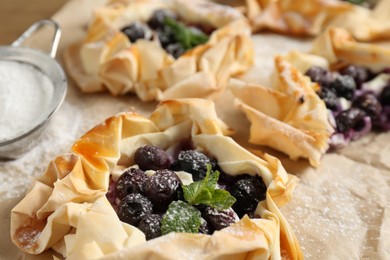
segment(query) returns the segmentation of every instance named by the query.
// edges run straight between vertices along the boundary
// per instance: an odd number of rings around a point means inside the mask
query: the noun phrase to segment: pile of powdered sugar
[[[16,160],[6,161],[0,161],[0,199],[9,199],[23,196],[35,178],[41,175],[49,164],[55,157],[68,152],[75,141],[84,133],[107,118],[123,111],[128,111],[134,107],[136,112],[145,115],[149,115],[157,103],[152,103],[144,104],[134,96],[116,97],[104,94],[81,94],[74,86],[69,87],[67,96],[63,104],[50,121],[41,138],[38,144],[29,151]]]
[[[0,141],[13,138],[31,129],[39,123],[43,121],[45,116],[48,114],[48,110],[54,90],[52,81],[42,72],[32,65],[15,61],[1,60],[0,63]]]

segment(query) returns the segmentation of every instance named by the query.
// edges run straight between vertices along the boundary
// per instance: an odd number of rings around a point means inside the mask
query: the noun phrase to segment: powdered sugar
[[[377,227],[382,225],[383,219],[383,212],[386,207],[386,194],[375,193],[375,190],[386,190],[386,184],[373,181],[376,179],[381,180],[383,172],[370,166],[358,163],[337,155],[327,155],[322,162],[323,166],[316,171],[309,170],[304,172],[301,177],[301,181],[295,192],[293,201],[282,210],[295,232],[307,259],[331,259],[335,256],[339,259],[357,259],[361,258],[374,259],[381,259],[377,241],[380,239],[381,235]],[[332,167],[331,163],[340,167]],[[369,177],[370,181],[366,182]]]
[[[49,106],[53,92],[53,84],[49,78],[42,72],[30,64],[13,61],[8,61],[2,60],[0,63],[0,140],[13,138],[22,133],[27,131],[32,128],[38,123],[44,119],[44,112]]]
[[[155,105],[154,103],[146,104],[142,104],[138,99],[133,96],[129,96],[120,98],[106,95],[86,95],[82,94],[72,87],[70,87],[65,101],[53,117],[45,130],[39,143],[32,149],[16,160],[10,161],[0,162],[0,199],[20,198],[24,193],[35,177],[41,176],[51,160],[57,156],[68,152],[71,146],[78,138],[92,127],[101,122],[106,118],[120,112],[127,111],[133,106],[141,109],[136,111],[145,114],[150,112]]]

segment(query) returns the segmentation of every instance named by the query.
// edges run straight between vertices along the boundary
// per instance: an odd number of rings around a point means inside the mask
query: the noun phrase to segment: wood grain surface
[[[22,33],[33,23],[38,20],[46,18],[50,18],[56,11],[60,9],[63,4],[67,2],[67,0],[36,0],[32,1],[24,0],[0,0],[0,45],[9,45]]]

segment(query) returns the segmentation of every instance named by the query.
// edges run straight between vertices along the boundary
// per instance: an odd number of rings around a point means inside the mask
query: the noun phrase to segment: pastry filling
[[[232,176],[225,173],[221,170],[216,160],[197,150],[175,149],[175,152],[167,151],[153,145],[146,145],[137,149],[134,156],[135,165],[121,171],[117,177],[113,172],[107,197],[117,213],[121,221],[137,227],[143,232],[148,240],[173,232],[178,232],[211,234],[236,222],[246,214],[251,218],[260,217],[255,214],[258,203],[265,199],[267,189],[261,177],[248,175]]]
[[[349,65],[337,71],[329,71],[321,67],[312,67],[305,73],[313,82],[317,82],[320,87],[317,93],[321,99],[325,102],[327,108],[331,111],[330,116],[330,120],[333,124],[336,131],[331,138],[331,145],[334,147],[341,147],[346,145],[349,141],[358,139],[372,130],[381,131],[386,131],[390,130],[390,70],[386,69],[378,73],[374,73],[366,67],[353,65]]]
[[[155,11],[151,17],[146,23],[136,22],[130,24],[122,28],[121,27],[121,32],[125,34],[133,44],[139,39],[146,39],[148,40],[157,39],[163,49],[174,57],[177,58],[187,51],[199,45],[206,43],[209,37],[208,35],[213,30],[200,25],[188,25],[181,21],[177,15],[177,14],[169,10],[160,9]]]

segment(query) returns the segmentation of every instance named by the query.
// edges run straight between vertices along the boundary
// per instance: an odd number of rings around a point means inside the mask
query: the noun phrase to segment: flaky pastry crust
[[[274,81],[271,88],[253,84],[235,81],[229,82],[229,88],[235,96],[238,107],[245,113],[251,124],[249,142],[256,144],[266,145],[286,153],[292,159],[297,159],[301,157],[309,159],[311,165],[318,166],[322,155],[326,152],[329,146],[329,138],[334,130],[328,119],[329,114],[324,103],[315,92],[320,86],[312,81],[305,74],[308,69],[314,66],[318,66],[330,69],[336,69],[350,64],[367,66],[374,71],[379,71],[390,64],[390,49],[373,44],[358,42],[347,30],[330,26],[326,31],[314,40],[311,53],[301,53],[294,51],[282,56],[276,56],[275,61]]]
[[[390,48],[384,47],[374,43],[367,43],[357,40],[350,32],[345,29],[336,27],[329,27],[326,31],[314,40],[311,53],[319,57],[325,58],[330,66],[335,67],[339,67],[348,64],[362,65],[368,67],[374,71],[378,71],[389,66],[390,62]]]
[[[200,256],[204,259],[281,259],[281,254],[291,259],[302,259],[302,254],[297,241],[287,222],[277,207],[290,200],[292,191],[297,182],[297,178],[286,173],[279,160],[267,154],[252,154],[225,135],[231,130],[216,116],[214,105],[211,101],[198,99],[181,99],[162,102],[148,119],[133,112],[122,113],[112,117],[95,127],[73,144],[70,153],[58,157],[51,162],[43,175],[36,180],[23,200],[11,212],[11,237],[15,244],[22,250],[32,254],[38,254],[47,249],[52,248],[68,259],[149,259],[154,257],[168,259],[187,259]],[[110,174],[116,167],[134,165],[133,156],[136,149],[144,144],[152,144],[166,149],[183,139],[190,138],[197,148],[216,158],[223,171],[230,175],[248,174],[261,176],[267,187],[266,199],[258,204],[256,211],[262,219],[250,219],[246,216],[234,225],[209,235],[180,233],[172,233],[146,242],[144,234],[135,227],[121,222],[105,196],[109,187]]]
[[[324,31],[327,26],[335,26],[346,29],[351,32],[353,36],[360,40],[367,41],[372,41],[380,39],[388,39],[390,36],[390,20],[388,14],[390,7],[390,0],[379,0],[372,9],[339,0],[303,0],[299,1],[289,0],[276,0],[272,1],[256,0],[247,0],[241,2],[245,3],[245,13],[250,21],[254,31],[268,30],[299,36],[303,35],[312,36],[318,35]]]
[[[352,10],[349,11],[342,15],[335,17],[329,24],[329,26],[334,26],[346,29],[353,35],[353,37],[361,41],[373,41],[386,39],[390,39],[390,20],[389,16],[390,4],[390,0],[379,0],[373,9],[369,9],[359,6],[354,6]]]
[[[267,1],[265,4],[264,1],[258,1],[258,4],[263,8],[256,14],[251,14],[252,16],[251,22],[254,31],[258,31],[266,29],[283,33],[295,35],[316,35],[322,31],[325,24],[331,19],[341,13],[344,13],[353,8],[352,5],[341,1],[329,0],[306,0],[302,1],[286,0],[278,0],[276,1]]]
[[[108,90],[112,95],[122,95],[128,93],[135,93],[142,101],[161,100],[187,97],[206,97],[223,89],[230,76],[246,71],[253,64],[253,47],[250,38],[250,27],[245,17],[239,12],[233,8],[199,0],[192,1],[178,0],[159,1],[155,0],[131,0],[127,1],[114,1],[96,12],[94,20],[90,26],[86,38],[81,42],[76,43],[68,48],[65,53],[65,62],[68,72],[83,92],[95,92]],[[140,40],[132,44],[119,29],[124,26],[135,21],[146,21],[156,9],[169,9],[174,11],[188,23],[208,25],[215,28],[207,42],[188,51],[177,59],[168,54],[160,45],[156,39],[152,41]]]
[[[256,144],[266,145],[287,154],[291,159],[296,160],[302,157],[309,159],[311,165],[318,166],[321,158],[328,148],[328,140],[333,130],[327,119],[328,113],[324,103],[320,99],[315,92],[311,82],[296,69],[289,61],[289,56],[278,56],[275,59],[276,77],[274,88],[269,88],[259,85],[232,80],[229,84],[229,88],[236,98],[235,102],[239,109],[243,111],[248,119],[251,123],[249,142]]]

